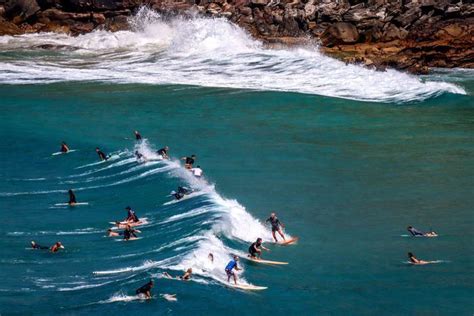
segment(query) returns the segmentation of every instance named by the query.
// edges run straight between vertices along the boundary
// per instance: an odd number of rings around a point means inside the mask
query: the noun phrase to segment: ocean
[[[114,314],[193,315],[472,315],[474,308],[474,242],[472,206],[474,202],[474,71],[461,69],[441,70],[420,77],[393,70],[381,72],[343,63],[318,53],[315,46],[272,50],[222,18],[165,19],[145,8],[131,19],[132,30],[113,33],[98,31],[77,37],[58,34],[35,34],[0,37],[0,158],[0,202],[4,213],[0,266],[0,315],[58,314],[75,315]],[[147,222],[138,228],[140,239],[126,242],[119,237],[105,237],[111,222],[124,219],[129,205]],[[234,253],[241,257],[240,283],[268,287],[261,291],[242,291],[227,286],[224,268]],[[283,246],[272,243],[271,228],[264,220],[275,211],[289,236],[300,237],[296,244]],[[260,236],[271,251],[262,253],[265,259],[290,263],[279,267],[245,261],[247,249]],[[196,154],[196,162],[205,172],[200,180],[183,168],[182,157]],[[154,278],[153,300],[137,299],[135,290]],[[438,232],[438,238],[409,238],[406,226]],[[47,247],[60,240],[66,248],[57,253],[29,248],[32,240]],[[169,194],[179,186],[191,188],[196,192],[177,203]],[[163,271],[176,277],[192,267],[193,279],[187,282],[163,278]],[[407,251],[434,264],[419,266],[407,264]],[[55,204],[67,202],[69,188],[84,205],[72,207]],[[155,150],[169,145],[171,160],[161,160]],[[100,163],[94,148],[99,147],[112,158]],[[74,152],[55,156],[64,140]],[[133,152],[143,153],[148,162],[138,163]],[[135,141],[133,131],[139,130],[144,141]],[[163,294],[176,294],[177,301],[168,301]]]

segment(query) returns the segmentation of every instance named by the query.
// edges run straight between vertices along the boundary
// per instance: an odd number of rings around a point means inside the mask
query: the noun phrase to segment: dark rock
[[[353,24],[344,22],[338,22],[329,26],[323,33],[320,38],[322,45],[330,47],[339,44],[347,44],[356,43],[359,38],[359,34],[357,28]]]
[[[26,20],[32,16],[41,9],[36,0],[21,0],[11,1],[5,1],[5,15],[14,19],[16,23],[20,23]]]

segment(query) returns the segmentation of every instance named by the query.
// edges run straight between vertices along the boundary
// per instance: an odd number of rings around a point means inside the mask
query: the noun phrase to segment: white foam
[[[47,33],[0,37],[3,50],[15,51],[36,49],[37,45],[65,45],[71,50],[63,50],[53,59],[36,55],[32,58],[19,55],[18,59],[0,60],[0,84],[25,84],[64,81],[99,81],[120,83],[177,84],[295,92],[370,101],[391,102],[404,102],[432,97],[446,92],[451,93],[466,94],[464,89],[452,83],[433,81],[424,81],[418,77],[393,70],[379,72],[355,65],[349,65],[321,54],[316,46],[287,49],[268,49],[237,26],[224,19],[201,18],[197,17],[189,19],[177,18],[165,21],[158,13],[142,8],[130,22],[134,30],[115,32],[97,31],[76,37],[72,37],[62,34]]]

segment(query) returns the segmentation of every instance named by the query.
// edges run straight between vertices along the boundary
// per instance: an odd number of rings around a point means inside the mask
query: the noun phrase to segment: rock
[[[248,7],[243,7],[239,8],[240,13],[245,16],[251,16],[252,14],[252,9]]]
[[[322,45],[326,46],[331,47],[338,44],[347,44],[356,43],[359,38],[359,34],[357,28],[353,24],[344,22],[338,22],[329,26],[323,33],[320,38]]]
[[[15,21],[16,23],[20,23],[26,20],[32,16],[41,9],[36,1],[37,0],[17,0],[15,1],[6,1],[4,7],[5,11],[5,15],[8,17],[16,18]]]
[[[382,40],[387,42],[395,40],[404,39],[408,36],[408,31],[401,27],[396,27],[394,24],[388,23],[389,26],[386,29],[381,38]]]
[[[5,20],[3,17],[0,17],[0,35],[17,35],[22,33],[22,30],[15,24]]]
[[[269,1],[267,0],[250,0],[250,3],[256,6],[265,6],[267,5]]]

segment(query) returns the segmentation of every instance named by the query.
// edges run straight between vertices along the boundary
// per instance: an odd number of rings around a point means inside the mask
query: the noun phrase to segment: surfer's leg
[[[280,228],[278,231],[278,232],[283,239],[284,240],[286,240],[284,235],[281,230]]]
[[[276,231],[272,230],[272,235],[275,241],[276,242],[277,242],[277,238],[276,237],[275,232]]]

